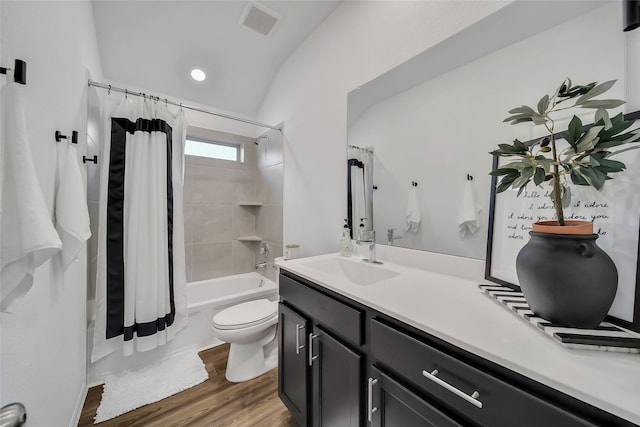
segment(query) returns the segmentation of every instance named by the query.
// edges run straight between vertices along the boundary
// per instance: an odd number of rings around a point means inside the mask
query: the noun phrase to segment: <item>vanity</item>
[[[640,355],[569,349],[554,341],[478,290],[478,281],[391,262],[380,266],[363,263],[359,257],[345,258],[331,254],[280,262],[279,395],[301,426],[542,426],[631,426],[640,424]]]

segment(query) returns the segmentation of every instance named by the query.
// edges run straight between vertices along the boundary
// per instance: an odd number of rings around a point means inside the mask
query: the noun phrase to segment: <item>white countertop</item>
[[[396,277],[377,283],[363,286],[341,279],[338,275],[309,267],[305,262],[339,256],[338,253],[276,262],[280,267],[446,341],[459,347],[634,423],[640,424],[640,355],[590,350],[568,349],[502,306],[479,289],[478,283],[490,283],[483,280],[472,280],[393,263],[386,261],[382,268],[400,273]]]

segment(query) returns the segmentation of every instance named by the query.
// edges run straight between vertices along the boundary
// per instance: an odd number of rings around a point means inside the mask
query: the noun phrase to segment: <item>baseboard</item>
[[[213,348],[221,345],[225,343],[224,342],[218,339],[214,339],[213,343],[212,344],[201,347],[196,350],[199,352]]]
[[[83,383],[82,387],[79,394],[78,399],[76,403],[72,419],[69,427],[77,427],[80,419],[83,407],[87,397],[88,389],[87,385]]]
[[[103,377],[103,379],[98,380],[93,382],[87,385],[88,389],[90,389],[94,387],[104,385],[105,382]]]

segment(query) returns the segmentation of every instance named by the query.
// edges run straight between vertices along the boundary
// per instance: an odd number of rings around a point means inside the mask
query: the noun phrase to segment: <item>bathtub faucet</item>
[[[261,262],[256,264],[255,267],[255,269],[266,268],[267,266],[267,262],[265,261],[266,262]]]

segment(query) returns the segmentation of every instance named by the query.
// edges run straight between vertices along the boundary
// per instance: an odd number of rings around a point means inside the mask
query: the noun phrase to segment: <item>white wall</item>
[[[33,160],[49,209],[53,209],[56,141],[53,133],[60,129],[64,134],[79,130],[80,140],[78,150],[80,157],[86,150],[86,81],[89,69],[94,78],[102,77],[90,2],[27,2],[2,0],[0,4],[1,16],[2,64],[12,64],[15,57],[27,61],[27,85],[25,89],[26,117]],[[1,330],[0,404],[18,401],[26,405],[29,426],[58,426],[75,425],[85,396],[86,388],[85,348],[86,342],[86,257],[84,253],[66,272],[63,283],[56,284],[50,270],[51,264],[47,262],[37,270],[33,287],[13,314],[0,314]]]
[[[507,4],[495,1],[451,2],[346,1],[284,62],[260,109],[260,120],[268,122],[284,121],[285,155],[284,186],[284,244],[300,243],[302,256],[337,251],[343,220],[346,214],[346,145],[347,93],[355,88]]]

